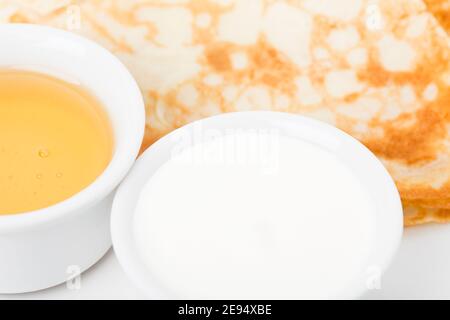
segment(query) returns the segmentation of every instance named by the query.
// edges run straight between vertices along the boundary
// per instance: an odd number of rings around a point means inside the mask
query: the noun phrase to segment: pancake
[[[116,54],[127,66],[137,79],[146,100],[147,126],[143,150],[165,134],[191,121],[224,112],[259,110],[271,110],[301,114],[324,121],[342,129],[361,141],[378,156],[393,177],[408,208],[408,224],[445,221],[446,210],[431,208],[440,214],[429,214],[424,205],[447,207],[450,196],[450,38],[421,0],[386,1],[358,0],[202,0],[125,0],[111,1],[103,0],[81,1],[32,0],[16,1],[0,0],[0,22],[31,22],[72,29],[98,42]]]

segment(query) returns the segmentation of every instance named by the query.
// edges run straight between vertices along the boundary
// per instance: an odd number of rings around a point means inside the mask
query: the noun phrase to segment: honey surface
[[[0,215],[20,213],[41,209],[65,200],[91,184],[105,169],[112,157],[113,143],[112,133],[108,117],[97,100],[82,88],[52,77],[37,73],[13,70],[0,70]]]

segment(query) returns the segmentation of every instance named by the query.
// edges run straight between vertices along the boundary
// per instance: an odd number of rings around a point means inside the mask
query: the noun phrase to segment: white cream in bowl
[[[180,129],[162,139],[147,151],[119,190],[113,206],[113,242],[119,259],[129,276],[151,297],[195,299],[276,299],[355,298],[371,287],[386,267],[397,247],[402,233],[402,213],[399,197],[391,178],[375,157],[357,141],[336,129],[303,117],[271,112],[253,112],[222,115],[197,122]]]

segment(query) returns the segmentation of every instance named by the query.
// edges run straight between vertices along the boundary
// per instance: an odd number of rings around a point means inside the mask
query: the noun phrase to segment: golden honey
[[[114,142],[112,130],[108,116],[100,102],[84,88],[47,75],[33,72],[13,70],[0,70],[0,215],[22,213],[44,208],[65,200],[87,187],[105,170],[112,157]]]

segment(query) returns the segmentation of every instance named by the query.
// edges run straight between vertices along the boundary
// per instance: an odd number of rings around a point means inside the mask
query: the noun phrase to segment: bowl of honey
[[[111,201],[116,188],[132,166],[139,152],[145,128],[145,111],[141,93],[133,77],[117,58],[105,49],[87,39],[69,32],[41,26],[22,24],[6,24],[0,26],[0,37],[2,44],[0,55],[0,293],[18,293],[40,290],[65,282],[76,272],[82,272],[94,264],[107,252],[111,245],[109,224]]]

